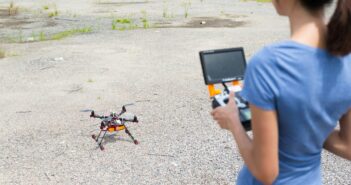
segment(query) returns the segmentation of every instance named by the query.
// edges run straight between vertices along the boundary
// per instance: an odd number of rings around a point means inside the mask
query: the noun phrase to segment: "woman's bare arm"
[[[219,125],[223,128],[232,132],[242,157],[253,176],[264,184],[272,184],[278,176],[279,172],[278,142],[278,131],[277,116],[275,111],[267,111],[250,104],[250,108],[252,113],[252,119],[253,139],[251,140],[245,131],[239,120],[238,116],[231,116],[239,114],[233,110],[238,110],[233,100],[235,97],[231,97],[227,106],[215,109],[212,113],[214,119],[218,121]]]
[[[266,111],[255,106],[251,104],[250,107],[252,114],[252,121],[253,138],[251,144],[248,145],[244,140],[246,140],[247,134],[243,131],[242,127],[237,128],[232,130],[233,134],[246,165],[247,165],[251,172],[254,176],[265,184],[272,184],[278,175],[279,173],[278,141],[278,136],[277,117],[275,111]]]
[[[340,130],[334,130],[327,139],[325,143],[324,144],[324,148],[329,151],[337,155],[346,159],[351,160],[351,110],[341,118],[340,123]]]

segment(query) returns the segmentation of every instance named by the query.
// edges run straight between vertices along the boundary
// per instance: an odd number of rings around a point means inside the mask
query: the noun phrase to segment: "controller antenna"
[[[228,87],[225,82],[222,82],[222,84],[224,87],[225,92],[229,94],[230,93]]]

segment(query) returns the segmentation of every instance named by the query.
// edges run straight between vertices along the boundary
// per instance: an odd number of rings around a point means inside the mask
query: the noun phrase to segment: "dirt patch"
[[[133,5],[144,4],[150,3],[147,1],[139,1],[135,2],[100,2],[96,4],[102,5],[106,5],[111,6],[111,5],[118,6]]]
[[[1,21],[0,24],[0,28],[6,28],[15,29],[19,29],[23,27],[23,26],[28,24],[33,23],[33,21],[25,20],[12,19],[8,19],[4,21]]]
[[[9,16],[9,12],[8,8],[0,8],[0,18],[4,17],[8,17]]]
[[[194,18],[182,25],[171,25],[173,24],[167,22],[163,22],[157,23],[157,27],[162,28],[233,28],[242,26],[247,22],[243,21],[239,21],[231,19],[226,18],[206,17],[196,17]]]
[[[2,21],[0,21],[0,30],[1,28],[12,29],[32,29],[48,27],[52,27],[58,24],[53,21],[49,20],[40,20],[32,21],[32,19],[6,19]]]
[[[241,26],[245,24],[246,23],[242,21],[238,21],[230,19],[226,19],[209,17],[197,17],[199,18],[194,18],[190,21],[185,24],[184,26],[180,26],[180,27],[193,28],[204,28],[206,27],[219,28],[223,27],[228,28],[233,28]]]
[[[53,20],[49,18],[39,17],[32,17],[29,15],[28,15],[8,16],[7,14],[5,15],[3,11],[2,14],[0,10],[0,30],[1,28],[10,29],[32,29],[48,27],[52,27],[57,25],[57,23]]]

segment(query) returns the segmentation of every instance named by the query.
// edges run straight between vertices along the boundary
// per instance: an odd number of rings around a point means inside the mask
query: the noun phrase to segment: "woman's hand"
[[[211,112],[211,116],[212,115],[214,120],[216,120],[221,128],[224,129],[231,131],[237,126],[241,125],[240,122],[238,110],[237,106],[235,102],[235,94],[234,92],[230,92],[228,104],[224,107],[219,107],[215,109]]]

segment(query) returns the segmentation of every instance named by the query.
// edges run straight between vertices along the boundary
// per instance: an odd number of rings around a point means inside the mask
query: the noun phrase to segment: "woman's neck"
[[[308,45],[312,47],[323,48],[325,48],[326,44],[325,43],[325,39],[327,31],[327,28],[324,21],[324,15],[322,11],[314,15],[311,14],[304,9],[302,8],[296,8],[291,14],[289,17],[291,28],[291,39],[297,42]]]

